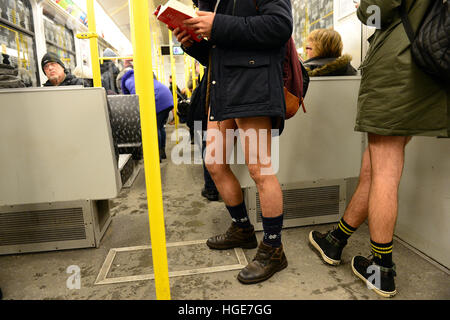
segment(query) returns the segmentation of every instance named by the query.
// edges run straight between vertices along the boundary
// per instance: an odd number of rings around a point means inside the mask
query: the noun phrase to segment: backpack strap
[[[413,43],[416,37],[416,36],[415,32],[414,32],[409,19],[408,14],[406,10],[406,5],[404,0],[403,0],[399,8],[400,15],[402,22],[403,25],[407,35],[411,43]]]

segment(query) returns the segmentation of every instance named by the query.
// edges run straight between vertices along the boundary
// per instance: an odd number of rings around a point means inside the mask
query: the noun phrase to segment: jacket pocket
[[[268,56],[258,55],[247,55],[245,56],[232,56],[226,57],[224,62],[225,84],[225,95],[226,106],[235,106],[267,103],[270,97],[269,88],[269,65],[270,60]]]

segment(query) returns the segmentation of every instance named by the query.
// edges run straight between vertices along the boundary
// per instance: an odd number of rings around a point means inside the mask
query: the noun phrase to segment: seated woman
[[[352,57],[347,54],[342,55],[343,45],[340,34],[332,29],[315,29],[308,35],[307,42],[306,51],[308,59],[303,63],[310,76],[337,76],[356,75],[357,71],[351,64]]]

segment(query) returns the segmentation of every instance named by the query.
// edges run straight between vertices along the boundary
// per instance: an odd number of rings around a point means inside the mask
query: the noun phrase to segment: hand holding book
[[[191,47],[194,42],[192,39],[192,38],[189,33],[185,30],[181,30],[180,28],[175,28],[177,29],[172,30],[174,35],[177,39],[178,42],[182,44],[181,45],[187,48]]]
[[[154,13],[157,19],[168,25],[169,29],[174,30],[178,30],[176,34],[174,34],[177,38],[177,40],[181,42],[178,38],[179,37],[183,39],[187,36],[183,33],[189,34],[191,40],[200,41],[205,37],[210,37],[212,26],[215,14],[210,12],[198,11],[197,12],[192,8],[176,0],[169,0],[165,5],[159,6]],[[184,39],[185,44],[188,44],[188,39]]]
[[[199,11],[197,11],[197,17],[196,17],[182,21],[187,27],[195,31],[195,33],[200,35],[203,37],[209,38],[211,36],[211,32],[213,23],[215,17],[215,13],[211,12]]]

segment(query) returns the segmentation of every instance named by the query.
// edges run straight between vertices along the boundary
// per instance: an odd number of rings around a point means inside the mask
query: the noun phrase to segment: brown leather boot
[[[248,249],[257,248],[258,244],[254,230],[254,227],[252,226],[246,229],[240,228],[233,222],[225,234],[214,236],[208,239],[206,243],[209,248],[221,250],[234,248],[238,247]]]
[[[274,248],[265,244],[261,241],[257,252],[255,257],[252,262],[248,264],[245,268],[241,270],[237,277],[240,282],[244,284],[252,284],[264,281],[270,278],[274,274],[279,271],[287,267],[288,263],[285,255],[283,251],[283,246],[278,248]]]

